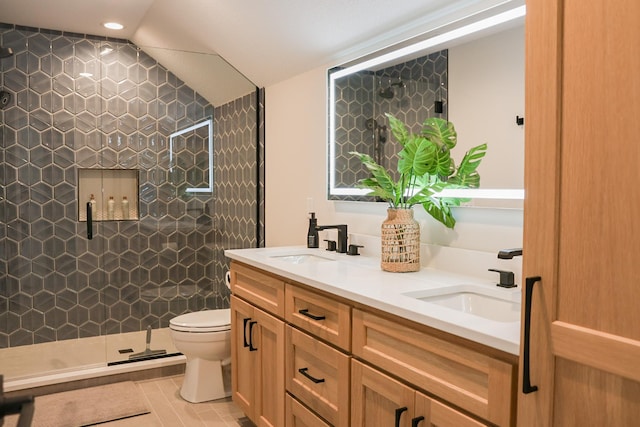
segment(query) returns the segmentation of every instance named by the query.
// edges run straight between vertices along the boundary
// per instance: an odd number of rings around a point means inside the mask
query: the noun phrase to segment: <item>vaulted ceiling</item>
[[[142,47],[167,49],[219,55],[254,84],[261,87],[268,86],[322,65],[334,65],[345,59],[350,59],[434,28],[446,22],[503,2],[497,0],[262,0],[0,0],[0,22],[43,28],[128,39]],[[123,22],[125,28],[119,31],[107,30],[101,24],[107,21]],[[183,70],[175,73],[189,84],[190,80],[180,73],[204,74],[196,67],[187,67]],[[158,59],[173,71],[181,62],[167,55],[167,59]]]

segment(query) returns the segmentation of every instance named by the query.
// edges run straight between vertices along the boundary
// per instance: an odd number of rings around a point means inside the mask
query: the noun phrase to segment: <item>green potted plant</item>
[[[396,181],[384,167],[375,162],[371,156],[357,152],[350,153],[358,156],[371,175],[357,183],[359,187],[371,189],[368,195],[377,197],[389,203],[388,216],[382,228],[382,246],[383,269],[390,271],[417,271],[419,267],[419,227],[413,218],[412,206],[420,204],[434,218],[449,228],[453,228],[456,224],[450,207],[459,206],[465,199],[445,197],[438,197],[438,193],[446,188],[477,188],[481,182],[477,169],[486,152],[487,144],[481,144],[467,151],[457,166],[450,153],[457,143],[457,135],[453,123],[439,118],[429,118],[424,121],[422,130],[417,134],[410,134],[405,125],[392,115],[387,114],[392,135],[403,148],[398,154],[398,180]],[[408,221],[414,224],[409,228],[397,221]],[[390,265],[385,265],[385,258],[389,261]]]

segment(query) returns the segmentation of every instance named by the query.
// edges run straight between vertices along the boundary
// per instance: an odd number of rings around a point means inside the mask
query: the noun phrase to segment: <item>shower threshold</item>
[[[186,363],[186,357],[177,351],[171,339],[168,327],[154,330],[152,347],[166,349],[166,354],[159,358],[133,360],[129,363],[128,353],[121,354],[117,349],[130,348],[137,352],[145,349],[145,331],[77,339],[0,349],[0,364],[4,378],[4,390],[7,392],[65,383],[80,380],[86,380],[113,375],[134,373],[157,368],[166,368]]]

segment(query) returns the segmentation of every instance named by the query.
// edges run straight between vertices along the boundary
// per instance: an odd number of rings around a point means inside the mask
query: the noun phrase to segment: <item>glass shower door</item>
[[[36,30],[18,29],[12,26],[3,26],[0,30],[1,42],[14,50],[14,57],[2,59],[2,86],[12,97],[2,113],[2,185],[4,192],[2,202],[2,285],[0,289],[0,363],[6,381],[34,378],[105,365],[104,339],[100,337],[101,325],[105,318],[104,305],[100,298],[102,242],[96,241],[90,247],[86,236],[86,226],[78,221],[81,202],[77,193],[78,162],[86,158],[91,134],[96,131],[95,116],[89,113],[91,85],[80,75],[89,69],[90,57],[95,57],[95,46],[80,39]]]

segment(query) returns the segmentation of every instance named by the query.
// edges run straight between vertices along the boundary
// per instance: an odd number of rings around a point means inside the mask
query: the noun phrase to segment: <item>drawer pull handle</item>
[[[256,347],[254,347],[253,342],[253,336],[252,332],[253,326],[257,324],[259,322],[255,321],[250,321],[249,324],[249,351],[256,351],[259,349]]]
[[[298,313],[317,321],[324,320],[327,318],[324,316],[317,316],[310,313],[308,309],[302,309],[298,311],[300,312]]]
[[[522,390],[523,394],[528,394],[537,391],[538,387],[534,385],[531,385],[530,376],[530,340],[531,318],[531,308],[534,284],[539,281],[541,281],[541,277],[537,276],[526,278],[525,298],[524,331],[523,356],[523,377]]]
[[[247,323],[252,319],[250,318],[244,318],[243,321],[243,347],[246,348],[250,346],[250,344],[247,339]]]
[[[413,418],[411,421],[411,427],[418,427],[418,424],[426,418],[423,416],[418,416],[420,417]]]
[[[316,384],[325,382],[325,379],[322,378],[320,379],[314,377],[307,373],[308,369],[309,368],[302,368],[298,369],[298,372]]]
[[[402,408],[397,408],[395,411],[395,422],[394,426],[396,427],[400,427],[400,421],[402,413],[406,412],[409,409],[406,407],[400,407]]]

